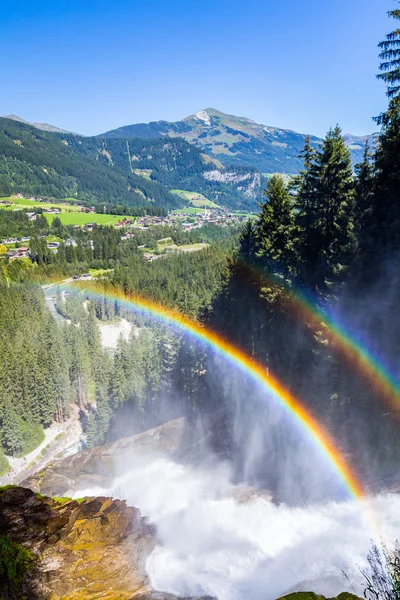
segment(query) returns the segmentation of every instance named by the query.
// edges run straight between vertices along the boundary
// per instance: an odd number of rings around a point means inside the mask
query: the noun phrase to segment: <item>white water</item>
[[[219,600],[273,600],[290,591],[311,591],[331,597],[345,590],[363,595],[361,569],[366,566],[366,557],[371,545],[371,538],[377,538],[376,527],[371,530],[371,517],[365,515],[358,502],[327,503],[323,505],[298,508],[280,507],[260,498],[243,504],[231,497],[235,490],[230,483],[228,469],[223,464],[207,470],[194,469],[160,457],[141,459],[134,458],[130,470],[108,490],[94,489],[79,491],[76,497],[84,495],[107,494],[127,500],[128,504],[139,507],[156,527],[160,544],[148,559],[147,568],[154,589],[181,595],[204,595],[217,596]],[[380,523],[380,534],[390,543],[395,540],[400,530],[400,495],[389,495],[371,499],[372,508]],[[351,583],[347,581],[342,571],[347,574]]]

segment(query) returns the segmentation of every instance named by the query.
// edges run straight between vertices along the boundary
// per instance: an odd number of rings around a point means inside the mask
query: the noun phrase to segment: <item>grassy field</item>
[[[179,246],[173,243],[166,246],[159,246],[159,251],[168,253],[169,252],[194,252],[202,250],[209,246],[205,243],[196,243]]]
[[[152,169],[134,169],[134,173],[145,178],[149,180],[151,179]]]
[[[258,213],[246,213],[242,212],[244,213],[234,213],[237,214],[239,216],[243,216],[251,220],[257,219],[259,215]]]
[[[123,215],[112,215],[80,212],[80,208],[72,205],[54,202],[55,203],[48,203],[14,197],[6,198],[2,197],[0,201],[12,202],[11,206],[6,206],[0,203],[0,209],[12,210],[16,208],[30,210],[28,209],[41,208],[43,209],[58,208],[62,211],[59,215],[44,213],[49,223],[51,223],[55,217],[59,217],[64,225],[84,225],[88,223],[94,223],[104,225],[112,225],[125,218]]]
[[[104,276],[104,275],[112,273],[115,270],[113,269],[96,269],[90,268],[89,270],[91,277],[95,278]]]
[[[182,214],[200,214],[204,212],[204,209],[191,207],[186,207],[188,208],[180,209],[175,209],[172,213],[177,215]]]
[[[81,210],[79,208],[72,205],[59,203],[56,202],[52,203],[40,202],[26,199],[22,198],[6,197],[1,197],[0,202],[3,201],[11,202],[13,204],[10,206],[0,205],[0,209],[5,209],[12,210],[15,208],[24,208],[28,209],[39,208],[47,209],[54,208],[58,208],[61,210],[66,210],[74,212],[78,212]]]
[[[171,194],[172,193],[179,196],[183,199],[187,201],[193,206],[199,208],[219,208],[219,206],[205,197],[205,196],[199,193],[182,190],[176,189],[178,190],[171,190]]]
[[[50,224],[55,217],[59,217],[61,221],[64,225],[84,225],[88,223],[94,223],[102,225],[112,225],[125,218],[124,216],[118,215],[99,214],[93,213],[69,212],[62,212],[58,215],[50,214],[45,214],[45,215]]]
[[[208,247],[210,245],[206,243],[192,243],[194,244],[183,245],[178,247],[179,252],[180,251],[187,252],[193,252],[202,250]]]
[[[194,252],[202,250],[208,247],[210,245],[206,243],[196,243],[184,245],[179,246],[173,243],[172,239],[169,238],[171,240],[169,243],[165,243],[163,240],[159,240],[157,246],[157,253],[164,255],[173,252]],[[139,249],[145,253],[149,253],[153,254],[155,251],[147,247],[143,247]],[[165,241],[169,239],[165,237]]]

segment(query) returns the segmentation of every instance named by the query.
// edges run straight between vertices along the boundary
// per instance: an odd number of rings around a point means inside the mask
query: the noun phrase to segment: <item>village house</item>
[[[19,248],[14,249],[16,250],[11,250],[6,253],[10,260],[13,260],[19,258],[27,258],[29,249],[25,247],[21,247]]]

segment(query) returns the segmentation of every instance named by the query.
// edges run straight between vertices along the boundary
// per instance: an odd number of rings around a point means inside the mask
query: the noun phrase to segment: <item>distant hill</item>
[[[258,171],[247,167],[224,168],[219,162],[202,153],[200,149],[179,138],[173,139],[104,139],[96,137],[84,137],[68,133],[47,132],[19,121],[0,118],[0,197],[15,193],[58,198],[75,198],[86,201],[137,206],[159,206],[167,210],[183,207],[188,203],[184,195],[173,193],[169,190],[184,190],[201,194],[210,201],[231,209],[247,211],[257,210],[266,183]]]
[[[27,121],[16,115],[6,115],[2,118],[4,118],[12,120],[32,126],[43,131],[52,132],[67,133],[71,133],[66,130],[57,127],[46,123],[35,123]]]
[[[260,124],[247,118],[232,116],[210,108],[189,116],[178,122],[157,121],[146,124],[129,125],[101,134],[101,138],[130,138],[137,137],[145,139],[164,137],[180,137],[195,145],[210,156],[216,159],[226,166],[238,165],[256,168],[262,173],[267,174],[276,172],[293,174],[298,172],[302,165],[298,156],[303,147],[306,135],[287,130]],[[347,134],[345,138],[351,150],[354,164],[361,161],[365,140],[371,136],[358,137]],[[319,137],[311,136],[311,142],[316,146],[322,141]]]

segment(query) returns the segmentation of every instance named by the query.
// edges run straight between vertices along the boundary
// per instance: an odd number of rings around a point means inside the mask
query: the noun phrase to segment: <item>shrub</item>
[[[21,545],[11,541],[7,536],[0,536],[0,597],[12,600],[21,600],[22,596],[24,582],[27,574],[34,564],[33,554]]]
[[[364,595],[367,600],[400,600],[400,548],[397,542],[394,551],[389,551],[384,544],[381,550],[374,544],[367,557],[369,568],[361,572],[366,580],[366,586]]]

